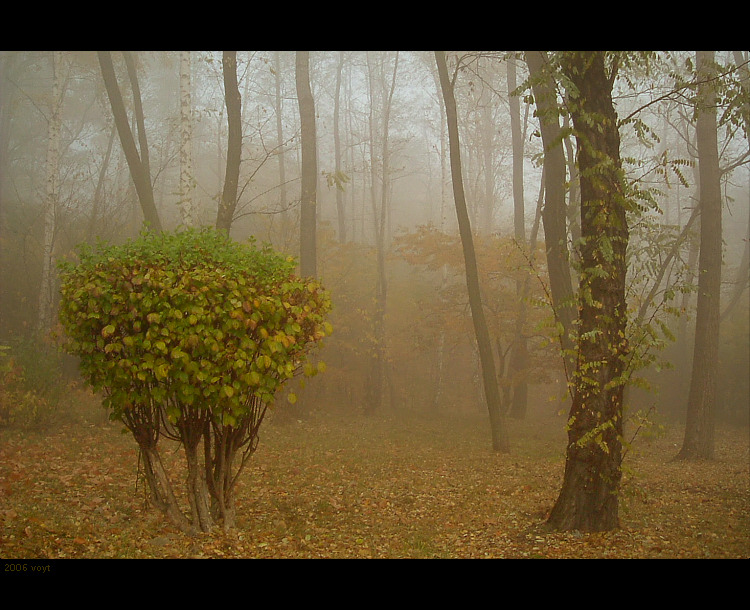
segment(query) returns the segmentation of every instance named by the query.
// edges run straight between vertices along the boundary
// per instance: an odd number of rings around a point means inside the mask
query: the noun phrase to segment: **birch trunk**
[[[181,113],[180,124],[180,195],[179,206],[183,225],[187,227],[194,226],[192,147],[192,114],[191,91],[191,51],[180,51],[180,109]]]
[[[55,236],[56,210],[58,204],[60,143],[62,94],[61,78],[62,56],[61,51],[52,51],[52,81],[51,112],[48,124],[48,141],[46,163],[46,189],[44,209],[44,227],[42,261],[42,275],[40,291],[37,329],[40,334],[46,333],[50,328],[53,307],[54,281],[53,249]]]

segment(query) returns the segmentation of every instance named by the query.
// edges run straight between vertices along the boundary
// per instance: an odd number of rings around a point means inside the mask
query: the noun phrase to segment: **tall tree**
[[[527,51],[525,55],[536,105],[544,151],[545,202],[542,214],[552,305],[561,328],[560,335],[567,375],[571,376],[574,363],[572,355],[574,347],[572,337],[575,313],[567,238],[565,193],[566,169],[556,92],[548,58],[545,52]]]
[[[699,169],[700,241],[699,269],[695,338],[691,379],[688,398],[686,428],[682,447],[677,457],[681,459],[712,459],[714,452],[714,406],[718,368],[718,351],[722,250],[722,206],[717,134],[716,93],[713,81],[715,51],[697,51],[696,56],[696,69],[698,84],[696,103],[696,133]]]
[[[749,215],[744,249],[741,261],[738,267],[733,289],[731,294],[727,300],[727,304],[721,314],[720,321],[723,321],[739,302],[742,295],[749,286],[750,282],[750,217]],[[748,65],[747,52],[737,51],[733,51],[734,58],[739,70],[739,82],[746,100],[750,94],[750,68]],[[750,136],[750,113],[746,110],[743,114],[743,119],[746,141]]]
[[[521,125],[520,98],[513,94],[517,87],[517,68],[515,55],[507,59],[507,79],[511,124],[513,167],[514,237],[519,247],[524,248],[526,244],[524,186],[524,144]],[[528,385],[523,376],[528,360],[528,346],[524,329],[526,322],[526,298],[528,286],[527,278],[518,279],[516,285],[518,298],[515,334],[509,364],[513,377],[513,391],[509,413],[516,418],[523,418],[526,414],[528,395]]]
[[[155,203],[147,159],[142,159],[135,142],[115,72],[111,53],[107,51],[98,51],[97,54],[108,97],[123,150],[145,219],[151,229],[160,232],[162,227]]]
[[[283,111],[281,81],[282,76],[281,65],[281,53],[275,50],[274,57],[275,110],[276,126],[277,137],[279,184],[279,208],[281,211],[282,223],[281,233],[285,238],[287,234],[288,213],[287,206],[286,177],[284,139],[282,116]]]
[[[224,86],[225,102],[227,113],[228,132],[227,147],[227,156],[224,185],[217,212],[216,223],[216,228],[227,231],[231,228],[237,204],[237,198],[241,160],[242,138],[241,111],[241,97],[238,85],[237,72],[237,51],[223,51],[222,66]]]
[[[310,84],[309,51],[296,51],[296,84],[301,130],[301,154],[302,158],[301,179],[300,247],[300,274],[304,277],[317,277],[317,247],[316,243],[317,221],[317,163],[316,140],[315,107]]]
[[[179,204],[183,225],[192,226],[194,221],[193,202],[192,136],[191,72],[191,51],[180,51],[180,197]]]
[[[621,474],[622,403],[628,347],[625,337],[627,314],[625,295],[626,265],[625,255],[629,237],[626,215],[626,201],[620,157],[620,141],[617,117],[612,100],[612,88],[616,73],[616,61],[608,72],[604,52],[570,52],[561,54],[561,70],[575,90],[568,101],[576,136],[581,187],[581,266],[579,292],[579,326],[577,367],[573,379],[573,397],[568,422],[568,441],[563,486],[547,522],[553,527],[565,530],[599,531],[613,529],[619,525],[618,496]]]
[[[123,51],[122,54],[124,59],[133,97],[133,109],[137,131],[138,143],[141,161],[145,172],[150,178],[151,174],[149,150],[145,125],[145,119],[137,70],[133,54],[129,51]]]
[[[347,242],[346,229],[346,224],[343,191],[338,185],[342,170],[340,123],[341,89],[345,54],[343,51],[339,51],[338,63],[336,73],[334,104],[333,126],[334,134],[334,161],[335,181],[337,185],[336,192],[336,202],[338,225],[338,240],[343,243]]]
[[[506,426],[501,406],[501,400],[497,380],[492,347],[482,302],[477,264],[470,221],[464,192],[460,151],[457,111],[454,93],[454,82],[449,75],[444,51],[435,51],[435,55],[447,121],[451,172],[455,205],[464,258],[469,301],[482,370],[483,386],[489,414],[491,429],[493,450],[501,452],[509,452],[510,448]]]
[[[52,51],[52,91],[50,109],[50,115],[48,121],[48,139],[46,165],[46,193],[44,207],[44,230],[42,260],[42,276],[40,292],[37,329],[40,334],[48,331],[51,323],[53,306],[53,285],[54,267],[52,258],[56,226],[59,186],[60,137],[62,122],[62,108],[63,90],[61,81],[62,55],[61,51]]]
[[[373,321],[373,333],[374,341],[369,376],[365,409],[369,413],[373,413],[381,404],[386,371],[386,327],[385,320],[388,285],[386,271],[386,221],[389,213],[390,171],[390,118],[399,62],[399,53],[396,51],[390,81],[386,80],[385,62],[377,66],[368,52],[368,77],[370,94],[369,125],[370,130],[371,198],[374,226],[377,269]],[[379,130],[376,126],[377,90],[382,93],[382,101]],[[375,153],[376,136],[380,137],[380,152]],[[380,167],[380,179],[378,188],[377,172],[378,160]],[[380,72],[380,78],[376,78],[378,68]]]

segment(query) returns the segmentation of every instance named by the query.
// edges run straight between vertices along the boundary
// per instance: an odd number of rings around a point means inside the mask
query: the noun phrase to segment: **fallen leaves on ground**
[[[116,425],[68,425],[47,434],[0,431],[0,557],[7,559],[100,558],[747,558],[750,554],[749,430],[719,427],[715,460],[708,462],[673,462],[683,434],[680,426],[669,427],[664,437],[638,440],[627,459],[620,504],[621,528],[608,533],[550,532],[543,524],[560,488],[564,463],[564,421],[556,417],[542,424],[534,420],[510,423],[511,454],[493,453],[484,416],[393,416],[376,418],[319,416],[301,421],[265,424],[258,449],[242,477],[237,502],[237,530],[189,537],[173,528],[147,503],[143,482],[137,479],[138,455],[134,441]],[[180,448],[163,443],[163,455],[179,489],[184,473]]]

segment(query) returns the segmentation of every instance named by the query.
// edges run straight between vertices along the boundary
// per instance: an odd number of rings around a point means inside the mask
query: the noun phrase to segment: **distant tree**
[[[513,161],[514,238],[519,247],[526,248],[524,185],[524,142],[521,124],[520,99],[514,92],[517,87],[517,64],[516,57],[512,55],[507,59],[507,72],[508,98],[510,108]],[[528,363],[528,343],[525,335],[526,313],[526,297],[528,293],[528,275],[516,282],[518,308],[515,327],[515,336],[512,344],[509,367],[513,375],[512,383],[513,391],[509,412],[512,417],[522,419],[526,415],[528,396],[528,384],[523,376]]]
[[[370,96],[369,122],[370,138],[371,203],[374,226],[377,274],[376,278],[373,323],[373,346],[365,409],[369,413],[375,412],[382,402],[383,389],[387,374],[386,363],[386,315],[388,284],[386,269],[386,223],[389,212],[391,171],[390,164],[390,137],[392,104],[399,64],[399,53],[396,51],[390,78],[386,81],[385,64],[380,64],[381,78],[376,78],[378,69],[370,53],[368,53],[368,77]],[[377,95],[378,90],[382,91],[380,123],[377,125],[376,115]],[[375,148],[378,136],[380,137],[380,149],[379,154]],[[378,189],[377,170],[380,165],[380,183]]]
[[[715,70],[713,51],[697,51],[696,56],[696,73],[698,80],[698,91],[695,110],[699,173],[700,204],[700,245],[696,325],[692,372],[688,399],[686,429],[682,447],[677,457],[681,459],[712,459],[714,451],[714,406],[718,373],[719,326],[722,258],[722,206],[717,132],[716,87],[713,81]]]
[[[121,143],[135,188],[138,196],[145,220],[154,231],[162,231],[162,226],[155,203],[149,168],[146,148],[139,153],[132,131],[115,72],[111,52],[100,50],[97,54],[108,97]],[[145,132],[141,126],[139,131],[141,142],[145,141]]]
[[[216,228],[229,232],[234,218],[237,202],[242,146],[241,97],[238,86],[237,73],[237,51],[223,51],[222,65],[224,89],[228,128],[227,156],[224,185],[216,216]]]
[[[274,104],[276,123],[278,158],[279,210],[281,210],[282,226],[281,232],[285,237],[287,234],[287,227],[289,214],[287,208],[288,204],[287,199],[287,186],[284,143],[285,142],[282,117],[283,111],[282,81],[281,58],[281,52],[275,50],[274,55]]]
[[[310,84],[309,51],[296,51],[296,85],[301,128],[301,154],[302,158],[301,179],[300,247],[300,272],[303,277],[317,277],[317,251],[316,244],[317,222],[317,152],[315,116],[315,107]]]
[[[749,215],[745,243],[742,258],[738,267],[733,291],[727,300],[727,304],[721,314],[720,321],[723,321],[740,301],[741,296],[750,285],[750,217]],[[750,101],[750,66],[748,62],[748,52],[734,51],[733,55],[739,71],[738,84],[744,98],[745,111],[743,115],[743,123],[746,141],[750,136]]]
[[[194,221],[193,198],[193,186],[194,182],[192,162],[192,113],[191,90],[191,51],[180,51],[180,58],[180,192],[179,204],[183,225],[187,227],[192,226]]]
[[[451,172],[455,204],[464,257],[467,289],[482,370],[483,384],[490,420],[493,450],[507,453],[510,449],[506,426],[502,409],[491,342],[483,308],[471,227],[464,193],[456,105],[453,90],[454,84],[449,75],[444,51],[435,51],[435,55],[447,119]]]
[[[537,51],[526,51],[525,57],[530,73],[530,81],[536,106],[544,152],[544,205],[542,215],[552,304],[560,330],[559,334],[568,376],[572,374],[572,370],[575,364],[572,356],[574,347],[572,338],[575,315],[569,253],[567,243],[566,205],[565,200],[566,168],[562,145],[563,134],[559,122],[559,112],[556,89],[553,78],[554,71],[545,52]]]
[[[552,527],[564,530],[600,531],[619,527],[618,495],[621,478],[624,373],[629,349],[626,341],[627,307],[625,299],[626,256],[629,234],[626,216],[627,202],[620,156],[620,140],[617,116],[612,101],[612,88],[617,72],[617,61],[607,62],[608,55],[603,52],[565,52],[560,55],[561,72],[572,86],[569,104],[576,136],[581,187],[581,227],[578,350],[576,371],[573,376],[573,397],[568,422],[568,441],[563,486],[547,521]]]
[[[102,392],[113,419],[123,422],[138,443],[152,503],[183,531],[210,531],[217,523],[230,530],[235,524],[234,499],[239,476],[258,443],[258,432],[266,413],[284,383],[302,369],[310,376],[318,370],[305,363],[307,352],[331,330],[324,317],[331,308],[328,293],[313,279],[300,280],[293,273],[297,262],[265,248],[234,242],[224,230],[204,229],[168,233],[144,232],[140,238],[122,245],[79,249],[79,264],[61,264],[62,278],[60,320],[68,337],[65,349],[80,358],[82,375],[95,391]],[[188,473],[185,492],[190,506],[189,514],[182,511],[159,452],[159,441],[164,438],[178,440],[184,448]]]
[[[333,127],[334,135],[334,163],[335,181],[338,187],[338,182],[343,174],[342,163],[340,115],[341,99],[341,90],[345,57],[345,52],[339,50],[338,65],[337,63],[334,102]],[[338,226],[338,240],[344,243],[347,241],[346,224],[346,217],[344,203],[344,194],[342,188],[336,188],[336,203]]]
[[[38,333],[45,333],[49,330],[52,318],[54,295],[53,281],[54,273],[53,250],[56,227],[59,190],[59,174],[60,142],[62,122],[62,101],[64,96],[62,80],[62,53],[54,50],[51,54],[52,72],[52,94],[50,98],[50,115],[48,121],[48,137],[46,167],[47,176],[46,192],[44,206],[44,231],[42,257],[42,270],[37,327]]]

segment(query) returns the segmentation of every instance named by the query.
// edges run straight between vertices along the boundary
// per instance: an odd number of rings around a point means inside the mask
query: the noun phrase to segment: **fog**
[[[328,368],[299,393],[299,402],[285,407],[296,417],[322,411],[362,413],[376,347],[386,363],[375,409],[381,412],[486,413],[470,316],[451,184],[443,104],[432,52],[311,51],[310,80],[315,107],[317,164],[317,273],[333,297],[333,333],[318,354]],[[0,344],[21,353],[21,346],[38,341],[56,345],[57,261],[70,258],[79,243],[120,242],[139,234],[144,219],[95,52],[60,52],[54,68],[52,51],[7,51],[0,53]],[[525,61],[505,53],[449,52],[452,67],[461,61],[455,84],[465,187],[500,384],[506,408],[521,387],[530,388],[531,412],[558,412],[565,404],[564,374],[553,331],[552,313],[544,288],[548,282],[539,209],[543,149]],[[660,356],[642,373],[655,387],[648,391],[635,388],[629,397],[634,409],[652,409],[661,418],[684,422],[690,374],[696,302],[698,223],[682,236],[698,198],[698,166],[692,106],[675,78],[692,54],[662,53],[660,67],[648,75],[623,69],[613,94],[619,118],[633,117],[619,127],[626,177],[651,199],[632,220],[628,285],[629,307],[636,312],[646,295],[675,291],[671,313],[654,312],[672,337],[659,336]],[[228,131],[221,52],[189,52],[189,96],[185,95],[181,52],[134,52],[145,129],[142,135],[136,124],[135,101],[121,52],[111,54],[128,117],[142,157],[146,140],[153,196],[164,230],[183,225],[185,205],[190,205],[192,224],[213,226],[226,177]],[[230,236],[238,240],[253,238],[299,257],[301,152],[294,51],[241,51],[236,54],[242,137],[239,185]],[[717,420],[746,425],[750,411],[747,263],[750,198],[747,136],[738,123],[727,120],[718,129],[723,220],[723,251]],[[514,157],[507,62],[515,61],[521,137],[524,241],[537,231],[537,249],[533,265],[514,231]],[[529,359],[522,371],[512,368],[508,352],[516,336],[517,280],[530,278],[526,325]],[[387,287],[383,335],[375,331],[378,231],[381,217]],[[569,243],[574,248],[576,197],[573,137],[567,136]],[[737,65],[733,52],[716,52],[721,66]],[[728,86],[722,103],[742,88]],[[189,164],[184,160],[184,137],[189,140]],[[727,79],[740,84],[738,68]]]

